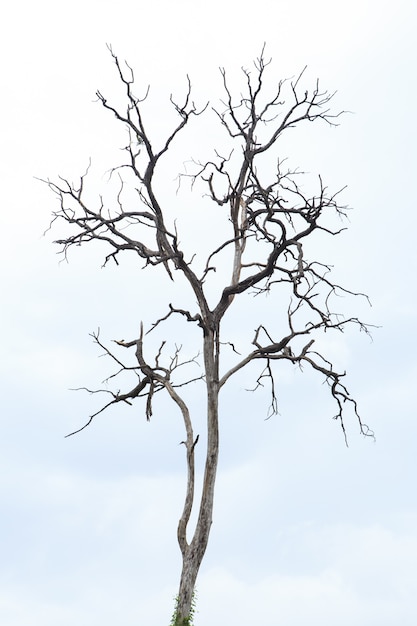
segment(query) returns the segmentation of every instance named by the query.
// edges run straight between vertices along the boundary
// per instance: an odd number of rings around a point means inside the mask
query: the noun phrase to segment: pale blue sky
[[[337,129],[307,129],[283,147],[301,167],[320,174],[333,189],[348,185],[343,199],[353,207],[348,232],[319,251],[345,286],[369,293],[373,309],[358,301],[356,310],[368,322],[380,325],[372,341],[350,332],[326,347],[349,373],[348,385],[359,401],[364,420],[376,431],[376,443],[361,438],[353,418],[348,424],[350,448],[346,447],[320,379],[288,367],[279,376],[279,415],[265,422],[266,398],[244,393],[251,380],[245,375],[233,382],[223,397],[222,444],[218,488],[211,539],[199,580],[196,624],[287,626],[317,625],[412,626],[416,623],[417,545],[415,378],[416,268],[415,240],[416,50],[414,41],[417,12],[412,0],[329,2],[195,2],[76,1],[67,5],[58,2],[16,3],[5,10],[0,29],[2,75],[0,168],[2,245],[0,267],[3,295],[0,315],[2,329],[0,475],[0,622],[8,626],[99,626],[168,625],[179,576],[180,558],[175,532],[184,486],[181,422],[162,401],[150,425],[138,408],[121,407],[98,418],[91,428],[74,438],[63,438],[97,407],[97,400],[67,390],[80,385],[96,386],[109,371],[87,335],[100,326],[105,339],[135,336],[140,319],[150,322],[165,300],[156,297],[149,312],[144,294],[153,277],[136,273],[132,264],[100,270],[102,256],[96,249],[74,250],[70,264],[59,265],[51,235],[43,236],[55,199],[34,177],[79,176],[91,155],[98,181],[117,156],[121,137],[112,119],[93,102],[96,88],[110,96],[119,88],[105,43],[133,65],[139,86],[151,83],[155,132],[166,114],[164,98],[183,89],[185,73],[191,77],[197,102],[222,97],[218,65],[224,65],[237,83],[241,65],[249,66],[265,41],[272,60],[271,80],[293,75],[308,64],[307,78],[337,93],[334,106],[352,111]],[[202,147],[190,136],[182,151],[189,157]]]

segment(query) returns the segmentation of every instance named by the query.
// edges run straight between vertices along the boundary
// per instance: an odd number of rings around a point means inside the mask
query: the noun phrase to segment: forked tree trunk
[[[190,550],[183,558],[183,563],[176,612],[176,617],[175,626],[188,626],[190,623],[192,602],[195,586],[200,564]]]
[[[177,604],[175,626],[187,626],[190,622],[190,615],[197,576],[204,555],[207,547],[212,521],[214,497],[214,491],[217,469],[219,446],[218,415],[218,398],[219,392],[218,369],[217,333],[209,333],[209,337],[204,338],[207,399],[207,448],[204,478],[198,518],[194,534],[189,545],[184,537],[179,537],[183,561]],[[182,530],[185,534],[185,526]]]

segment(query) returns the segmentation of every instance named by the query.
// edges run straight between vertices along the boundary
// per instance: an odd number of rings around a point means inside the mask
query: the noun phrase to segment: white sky
[[[250,377],[237,379],[224,395],[220,472],[211,540],[199,580],[196,624],[286,626],[319,625],[414,626],[417,619],[417,544],[415,379],[416,267],[415,241],[416,47],[414,42],[417,12],[414,1],[328,1],[152,2],[76,0],[69,4],[57,2],[17,2],[4,9],[0,29],[1,65],[0,142],[2,327],[0,475],[0,622],[8,626],[109,626],[114,624],[158,626],[169,623],[181,565],[175,534],[185,484],[181,424],[162,401],[150,425],[138,408],[121,407],[96,419],[92,427],[72,439],[63,436],[79,425],[101,400],[67,391],[80,385],[97,386],[109,370],[87,335],[101,326],[103,338],[133,338],[140,320],[151,321],[163,308],[164,300],[156,298],[149,312],[146,302],[151,276],[134,272],[131,264],[102,270],[99,249],[74,250],[68,265],[59,263],[52,240],[59,230],[43,238],[55,199],[34,177],[79,176],[92,156],[97,178],[117,159],[121,137],[112,119],[93,102],[96,89],[116,98],[118,85],[106,43],[134,67],[138,85],[152,84],[151,122],[157,132],[168,110],[160,99],[182,91],[189,72],[197,102],[221,98],[219,64],[238,82],[241,65],[248,67],[265,40],[272,60],[271,81],[298,73],[307,63],[310,82],[318,76],[326,89],[338,91],[334,106],[352,111],[337,129],[308,129],[285,147],[300,166],[321,174],[332,189],[348,184],[344,199],[354,208],[348,232],[321,251],[345,286],[369,293],[373,304],[371,311],[358,301],[356,310],[367,321],[382,326],[374,332],[374,343],[352,332],[326,347],[349,370],[348,385],[359,401],[364,420],[376,431],[377,443],[360,438],[353,418],[348,424],[350,447],[346,447],[320,379],[285,368],[279,380],[280,415],[265,422],[265,397],[244,393]],[[200,148],[190,135],[185,158],[189,158]]]

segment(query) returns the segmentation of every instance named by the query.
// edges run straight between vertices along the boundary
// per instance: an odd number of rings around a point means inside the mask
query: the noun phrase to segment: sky
[[[297,74],[306,66],[307,85],[319,78],[323,87],[335,93],[334,107],[348,111],[337,128],[305,128],[281,147],[297,165],[321,176],[334,190],[347,185],[342,199],[351,206],[347,231],[316,252],[334,267],[335,275],[346,287],[369,294],[371,302],[345,300],[347,308],[375,327],[371,338],[351,332],[328,342],[327,351],[348,373],[347,380],[365,422],[375,431],[375,440],[361,436],[354,418],[347,419],[348,448],[338,424],[332,418],[334,409],[319,378],[290,366],[280,369],[278,381],[279,414],[266,420],[268,396],[244,391],[254,383],[249,372],[234,380],[222,397],[220,462],[211,539],[197,584],[196,626],[261,624],[268,626],[334,625],[409,626],[416,624],[417,542],[415,379],[416,261],[415,234],[416,54],[414,39],[417,10],[412,0],[389,2],[372,0],[328,1],[188,2],[75,1],[8,3],[0,27],[2,93],[0,103],[1,262],[0,491],[0,621],[7,626],[108,626],[112,624],[159,626],[170,622],[181,564],[175,533],[185,487],[182,422],[161,399],[149,424],[140,405],[109,410],[76,437],[64,438],[100,406],[100,398],[70,390],[84,385],[95,389],[114,370],[88,336],[99,328],[104,340],[135,338],[140,320],[149,325],[180,293],[167,284],[155,291],[155,279],[128,259],[118,267],[102,267],[102,251],[94,247],[74,250],[65,264],[52,241],[60,235],[58,226],[45,234],[57,201],[39,178],[63,176],[76,181],[92,157],[93,194],[107,188],[106,171],[118,160],[125,135],[94,99],[97,88],[108,97],[121,97],[107,44],[134,68],[138,91],[151,84],[149,123],[157,137],[169,121],[169,93],[183,95],[188,73],[197,103],[218,102],[222,95],[219,66],[226,68],[231,80],[240,88],[241,67],[249,67],[266,42],[271,82]],[[188,235],[199,237],[202,217],[175,194],[177,173],[203,146],[191,132],[170,164],[164,192],[176,202]],[[202,430],[200,398],[191,397]],[[204,206],[200,191],[191,204]],[[265,300],[265,317],[274,314]]]

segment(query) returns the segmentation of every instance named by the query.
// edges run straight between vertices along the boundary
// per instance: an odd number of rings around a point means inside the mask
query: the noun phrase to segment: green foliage
[[[175,608],[171,619],[170,626],[194,626],[194,620],[196,601],[196,591],[193,591],[191,604],[189,616],[179,621],[178,610],[178,596],[176,596],[175,601]]]

